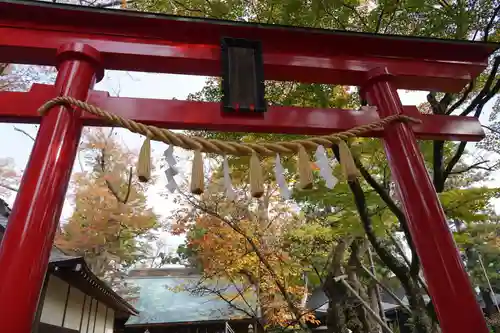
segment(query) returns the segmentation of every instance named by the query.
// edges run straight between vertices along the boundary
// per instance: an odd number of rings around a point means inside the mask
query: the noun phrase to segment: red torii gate
[[[34,85],[30,92],[0,92],[0,122],[40,123],[39,131],[20,188],[0,250],[0,331],[7,333],[29,333],[48,261],[83,126],[107,126],[102,120],[79,111],[69,112],[59,106],[42,118],[35,112],[40,105],[57,96],[71,96],[136,121],[171,128],[310,134],[325,134],[344,130],[396,114],[406,114],[422,119],[422,124],[411,127],[404,123],[392,124],[388,130],[369,134],[383,138],[390,166],[399,187],[409,225],[443,332],[448,333],[488,333],[487,327],[450,232],[442,209],[418,148],[416,138],[478,141],[485,136],[477,119],[468,117],[421,115],[414,106],[402,106],[396,88],[457,92],[486,68],[488,57],[498,46],[491,44],[373,35],[188,18],[114,10],[104,10],[22,1],[1,1],[0,6],[0,62],[58,66],[59,70],[55,85]],[[360,86],[367,101],[378,107],[379,113],[347,110],[287,107],[271,107],[260,117],[241,117],[222,114],[219,103],[210,103],[110,97],[105,93],[90,90],[102,78],[105,69],[220,76],[220,39],[228,36],[262,41],[265,79],[350,85]]]

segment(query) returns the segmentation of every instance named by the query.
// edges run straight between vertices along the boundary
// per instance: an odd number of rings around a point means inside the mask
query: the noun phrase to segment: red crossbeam
[[[422,61],[462,62],[466,63],[486,61],[491,53],[499,47],[494,43],[487,43],[388,35],[382,35],[334,30],[308,28],[218,20],[147,13],[127,10],[105,9],[18,0],[1,0],[0,5],[0,25],[22,24],[24,28],[39,29],[44,26],[49,30],[88,33],[100,36],[104,41],[110,36],[127,36],[139,42],[155,39],[177,43],[219,46],[221,37],[228,37],[252,39],[262,41],[264,52],[295,54],[315,56],[335,56],[341,54],[347,54],[357,57],[388,57],[412,59]]]
[[[28,30],[16,28],[0,28],[0,62],[11,62],[15,58],[17,62],[34,64],[55,65],[54,53],[60,45],[73,41],[91,45],[100,51],[103,56],[106,68],[117,70],[131,70],[147,72],[158,72],[193,75],[220,76],[220,50],[217,46],[203,45],[178,45],[159,40],[146,40],[142,44],[122,36],[108,36],[104,37],[92,34],[39,30]],[[395,83],[400,89],[459,91],[468,82],[485,68],[485,63],[443,63],[435,61],[424,62],[408,59],[344,56],[320,57],[267,53],[263,55],[265,78],[270,80],[351,85],[356,86],[362,85],[366,78],[366,71],[375,67],[386,67],[395,75]]]
[[[103,66],[108,69],[214,76],[220,76],[220,38],[226,36],[260,40],[263,45],[264,72],[266,80],[296,81],[361,86],[365,81],[367,71],[377,67],[386,67],[395,76],[394,83],[400,89],[431,90],[456,92],[485,69],[488,56],[497,46],[493,44],[478,44],[410,38],[341,32],[317,29],[304,29],[263,25],[251,25],[232,22],[189,19],[161,15],[86,9],[29,2],[17,1],[4,3],[0,1],[0,62],[54,65],[56,48],[67,42],[80,42],[93,46],[103,54]]]
[[[221,114],[220,103],[135,98],[111,97],[105,92],[92,91],[89,98],[90,103],[120,116],[144,123],[172,129],[202,129],[229,132],[254,132],[323,135],[347,130],[353,127],[370,123],[380,119],[377,112],[371,112],[351,110],[272,106],[261,118],[241,117]],[[421,139],[455,140],[460,141],[480,141],[485,135],[478,120],[472,117],[421,115],[414,106],[405,106],[405,113],[422,119],[422,124],[413,126],[416,136]],[[0,122],[39,123],[41,118],[36,111],[43,103],[57,95],[52,85],[34,85],[30,92],[0,92]],[[86,113],[84,117],[84,124],[88,126],[109,126],[104,121]],[[367,133],[367,136],[381,137],[383,133],[379,131]]]

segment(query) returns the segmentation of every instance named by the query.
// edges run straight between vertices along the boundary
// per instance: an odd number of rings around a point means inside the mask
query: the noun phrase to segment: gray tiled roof
[[[179,323],[209,321],[222,321],[249,318],[245,313],[237,310],[230,306],[226,302],[216,295],[211,294],[194,294],[190,291],[200,280],[199,276],[182,277],[165,276],[161,277],[152,277],[130,278],[126,282],[138,290],[138,296],[136,301],[131,302],[139,312],[138,316],[130,317],[125,325],[137,325],[167,323]],[[224,297],[232,298],[238,294],[234,286],[220,282],[210,284],[210,289],[223,290]],[[255,310],[255,297],[246,293],[245,298]],[[254,313],[243,301],[239,301],[235,304],[250,313]]]
[[[328,299],[324,293],[321,289],[315,289],[308,300],[307,304],[308,308],[312,309],[316,309],[316,313],[326,313],[328,309],[329,305],[328,303]],[[388,311],[399,307],[400,306],[394,302],[396,301],[389,302],[382,299],[382,306],[384,311]]]
[[[8,220],[8,218],[2,215],[0,215],[0,226],[4,228],[6,228]]]
[[[10,211],[11,211],[7,204],[4,200],[0,198],[0,231],[2,228],[6,228],[8,220],[8,216],[10,215]]]
[[[321,289],[317,289],[313,291],[313,292],[308,301],[308,307],[311,309],[316,309],[316,313],[326,313],[329,306],[327,297]],[[382,290],[381,293],[383,311],[387,312],[396,309],[400,307],[398,303],[388,294]],[[404,289],[401,293],[402,287],[401,289],[396,290],[396,294],[403,304],[410,305],[407,297],[404,293]],[[484,309],[484,302],[479,294],[477,296],[478,302]],[[495,297],[496,304],[500,304],[500,294],[496,294]],[[423,294],[423,298],[426,303],[431,301],[429,296]]]

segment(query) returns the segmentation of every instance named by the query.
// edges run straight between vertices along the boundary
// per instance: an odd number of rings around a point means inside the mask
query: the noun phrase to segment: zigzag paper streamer
[[[291,195],[291,193],[288,187],[288,185],[284,176],[284,169],[281,163],[279,154],[276,154],[275,167],[274,166],[275,176],[279,188],[281,196],[285,199],[290,199]]]
[[[316,163],[319,168],[319,172],[321,176],[325,181],[327,188],[332,189],[334,188],[338,181],[338,179],[333,175],[333,171],[330,165],[327,157],[325,148],[321,144],[317,149],[315,153]]]
[[[229,171],[229,165],[227,159],[227,158],[224,154],[223,168],[224,184],[226,195],[229,200],[235,200],[236,198],[236,194],[232,186],[232,184]]]
[[[178,163],[173,155],[173,150],[174,146],[170,145],[169,145],[167,149],[165,150],[164,155],[167,163],[169,167],[165,170],[165,174],[167,179],[167,184],[166,186],[168,190],[172,193],[174,193],[177,188],[178,190],[178,186],[175,180],[174,176],[178,174],[179,173],[176,167],[174,166]]]

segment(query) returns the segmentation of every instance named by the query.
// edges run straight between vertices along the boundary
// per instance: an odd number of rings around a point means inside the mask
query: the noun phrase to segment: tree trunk
[[[361,264],[359,259],[362,255],[367,246],[365,246],[365,241],[361,239],[362,240],[356,240],[351,246],[351,254],[348,263],[348,280],[351,285],[363,299],[366,303],[371,304],[372,300],[367,292],[367,290],[360,282],[358,278],[358,272],[362,272]],[[355,314],[357,318],[353,318],[357,323],[356,328],[348,327],[354,332],[358,331],[360,333],[376,333],[378,325],[376,321],[366,309],[360,301],[360,300],[355,297],[351,297],[353,305],[356,310]],[[372,307],[372,308],[378,314],[378,306]]]
[[[370,300],[370,304],[372,308],[375,312],[380,314],[382,316],[384,313],[383,309],[380,308],[379,303],[380,294],[379,296],[378,286],[373,282],[369,284],[368,291],[368,296]],[[382,332],[381,326],[377,324],[379,323],[374,323],[375,325],[373,331],[374,332]],[[385,316],[381,317],[385,322]]]
[[[414,323],[414,332],[419,333],[429,333],[433,331],[432,326],[433,328],[432,321],[427,310],[425,302],[423,298],[421,289],[415,282],[413,279],[409,279],[406,282],[405,290],[409,300],[409,304],[412,311],[412,316]]]
[[[330,261],[326,278],[323,284],[323,290],[329,301],[329,305],[326,318],[327,332],[330,333],[348,333],[345,313],[346,307],[346,301],[348,297],[348,292],[345,286],[340,282],[336,282],[334,278],[343,274],[342,262],[345,252],[350,245],[352,241],[351,239],[344,239],[339,241],[337,245],[332,250],[330,256]]]
[[[496,333],[500,333],[500,323],[496,322],[499,320],[499,314],[496,307],[495,302],[492,297],[492,294],[489,289],[482,287],[480,287],[480,293],[483,300],[485,304],[485,312],[487,317],[494,328],[494,332]]]
[[[497,312],[496,309],[494,301],[491,295],[491,293],[488,289],[481,287],[480,288],[480,293],[483,300],[485,304],[485,311],[487,316],[489,317],[493,315]]]

